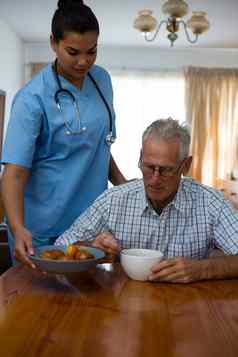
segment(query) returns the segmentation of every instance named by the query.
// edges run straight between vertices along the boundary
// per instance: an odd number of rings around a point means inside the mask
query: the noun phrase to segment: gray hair
[[[147,127],[142,136],[142,145],[146,139],[152,134],[155,136],[158,141],[161,139],[166,139],[170,140],[173,139],[177,139],[180,141],[180,145],[179,160],[183,160],[189,156],[189,150],[191,137],[190,136],[190,131],[187,125],[179,124],[179,121],[174,119],[170,118],[164,119],[159,119],[155,121]]]

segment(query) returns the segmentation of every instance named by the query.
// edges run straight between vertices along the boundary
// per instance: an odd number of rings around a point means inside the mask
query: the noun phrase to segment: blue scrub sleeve
[[[15,99],[12,106],[11,113],[3,149],[2,163],[10,163],[22,166],[27,168],[31,168],[36,146],[36,142],[40,132],[42,119],[42,113],[39,102],[35,96],[25,96],[22,94],[18,94]]]

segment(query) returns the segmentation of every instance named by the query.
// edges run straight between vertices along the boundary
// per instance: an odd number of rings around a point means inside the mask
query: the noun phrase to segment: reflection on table
[[[73,357],[148,357],[152,356],[161,357],[224,357],[238,357],[238,280],[203,282],[186,285],[137,282],[128,279],[118,263],[110,264],[101,264],[89,272],[66,276],[46,276],[20,265],[7,271],[0,279],[0,355],[6,357],[46,357],[50,356]]]

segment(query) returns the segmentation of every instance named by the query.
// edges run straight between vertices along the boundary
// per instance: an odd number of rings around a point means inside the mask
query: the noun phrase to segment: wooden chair
[[[233,204],[234,208],[238,209],[238,181],[236,180],[227,180],[217,179],[216,187],[223,193],[226,199],[227,199]]]
[[[10,252],[8,244],[7,235],[7,226],[5,223],[1,223],[0,226],[0,274],[1,274],[11,267],[12,263],[11,262]]]

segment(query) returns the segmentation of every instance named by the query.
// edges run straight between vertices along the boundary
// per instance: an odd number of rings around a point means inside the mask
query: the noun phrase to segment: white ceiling
[[[154,11],[154,15],[160,20],[166,16],[161,13],[161,5],[166,1],[162,0],[85,0],[85,3],[93,9],[100,22],[101,30],[100,43],[104,45],[117,45],[140,46],[148,45],[143,39],[139,32],[134,29],[132,24],[138,11],[144,8],[149,8]],[[0,0],[0,18],[7,22],[22,39],[27,42],[37,42],[48,41],[50,30],[50,25],[52,16],[57,4],[57,0]],[[207,12],[211,27],[209,31],[201,36],[198,44],[192,46],[211,48],[238,48],[238,28],[237,24],[238,10],[238,0],[187,0],[191,11],[196,11],[203,10]],[[164,28],[160,35],[160,39],[150,44],[150,46],[169,47],[169,43]],[[187,42],[184,35],[182,33],[174,46],[179,47],[184,47],[191,46]]]

